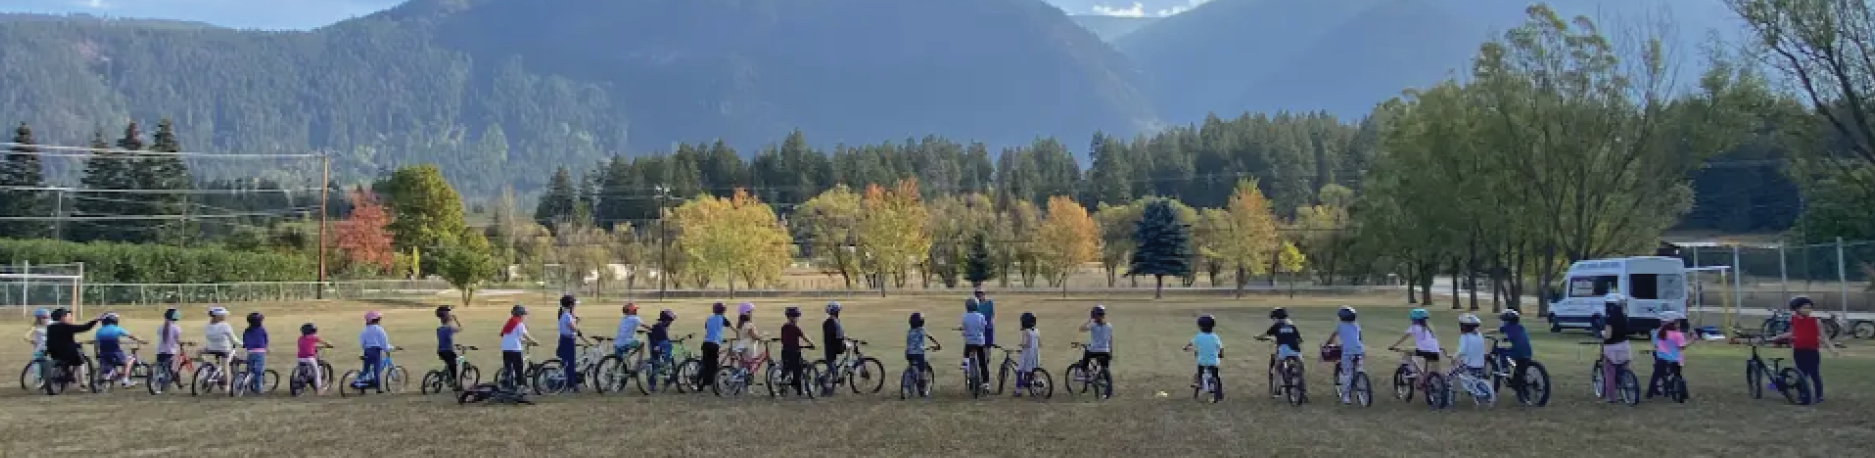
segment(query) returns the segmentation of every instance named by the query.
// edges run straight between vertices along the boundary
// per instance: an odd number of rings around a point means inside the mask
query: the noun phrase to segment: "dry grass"
[[[1860,346],[1825,362],[1831,393],[1827,404],[1803,408],[1747,398],[1740,374],[1742,349],[1721,344],[1695,346],[1688,369],[1695,398],[1685,405],[1649,401],[1635,408],[1604,405],[1591,399],[1585,382],[1591,357],[1574,345],[1583,335],[1536,333],[1539,359],[1550,367],[1557,389],[1550,407],[1530,408],[1504,404],[1486,410],[1462,403],[1443,413],[1383,396],[1367,409],[1332,403],[1326,367],[1310,365],[1316,403],[1297,408],[1267,397],[1262,372],[1268,348],[1250,337],[1266,325],[1265,311],[1276,304],[1293,307],[1309,341],[1318,343],[1331,324],[1333,306],[1347,301],[1362,306],[1370,347],[1385,347],[1404,326],[1404,310],[1393,297],[1341,298],[1149,299],[1102,297],[1115,312],[1117,397],[1101,403],[1057,390],[1054,400],[968,399],[961,388],[955,332],[936,332],[947,346],[932,359],[939,370],[936,399],[900,402],[895,391],[906,313],[918,308],[932,315],[932,329],[950,329],[960,301],[927,299],[855,300],[847,306],[849,333],[875,342],[871,353],[886,362],[890,379],[882,393],[779,402],[757,394],[730,399],[692,395],[580,395],[540,398],[535,406],[460,406],[441,396],[384,394],[358,398],[193,398],[181,393],[152,398],[140,389],[53,397],[24,394],[9,380],[0,395],[0,456],[100,455],[351,456],[924,456],[1097,454],[1103,456],[1519,456],[1673,454],[1677,456],[1860,456],[1875,432],[1868,410],[1875,354]],[[416,375],[435,367],[430,309],[411,304],[329,304],[320,306],[266,307],[276,350],[284,352],[299,323],[315,320],[329,338],[346,345],[334,354],[353,354],[362,306],[384,307],[394,342],[415,349],[397,358]],[[1218,313],[1228,348],[1224,379],[1230,397],[1218,406],[1189,400],[1190,356],[1179,350],[1194,331],[1191,318],[1202,312]],[[1077,354],[1067,348],[1090,300],[1007,296],[997,304],[1009,322],[1024,309],[1041,315],[1044,363],[1056,376]],[[463,312],[466,343],[492,348],[506,307],[486,306]],[[679,332],[700,332],[705,304],[646,305],[646,309],[677,308]],[[618,314],[617,307],[589,305],[582,309],[590,329],[610,331]],[[769,301],[757,313],[766,330],[776,330],[783,302]],[[9,343],[0,362],[13,369],[25,363],[21,344]],[[184,336],[197,341],[203,314],[189,309]],[[1391,371],[1393,359],[1379,356],[1370,369],[1379,385]],[[146,312],[128,320],[131,331],[149,333],[156,324]],[[497,353],[485,350],[473,356],[487,375],[498,365]],[[541,335],[552,332],[543,312],[534,319]],[[819,320],[818,304],[806,303],[809,320]],[[1450,312],[1435,311],[1439,323],[1451,323]],[[283,371],[289,366],[276,357],[270,366]],[[1000,338],[1014,338],[1007,324]]]

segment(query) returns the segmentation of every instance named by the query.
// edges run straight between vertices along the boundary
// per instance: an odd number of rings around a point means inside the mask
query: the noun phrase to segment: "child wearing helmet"
[[[511,308],[511,316],[500,330],[501,347],[503,359],[503,367],[496,379],[505,381],[505,389],[516,389],[524,383],[523,379],[525,360],[524,352],[527,346],[539,345],[528,332],[524,322],[528,313],[525,307],[517,304]]]
[[[41,308],[34,311],[33,325],[24,338],[24,341],[32,346],[33,362],[43,361],[44,355],[46,335],[46,328],[50,322],[50,310]]]
[[[578,302],[572,295],[566,295],[561,298],[559,312],[557,317],[558,327],[558,336],[556,348],[556,356],[564,363],[562,368],[567,387],[570,391],[578,392],[581,383],[578,364],[574,364],[578,358],[578,349],[581,344],[587,343],[578,324],[580,318],[574,313]]]
[[[1083,356],[1077,366],[1086,368],[1090,361],[1098,361],[1103,374],[1086,374],[1091,377],[1101,377],[1111,383],[1110,372],[1112,349],[1112,329],[1106,318],[1108,309],[1103,305],[1098,304],[1090,310],[1090,318],[1079,327],[1080,331],[1088,333],[1087,343],[1084,347]],[[1099,393],[1099,397],[1107,397],[1111,393]],[[1107,389],[1111,390],[1110,384]]]
[[[334,348],[331,344],[317,335],[318,329],[313,323],[304,323],[300,328],[301,335],[296,341],[296,359],[299,366],[308,368],[311,372],[315,393],[319,395],[326,394],[328,387],[322,384],[324,379],[318,357],[320,348]]]
[[[1605,296],[1603,325],[1601,330],[1603,359],[1608,363],[1602,365],[1603,377],[1603,392],[1608,403],[1620,402],[1617,376],[1619,368],[1628,365],[1631,361],[1631,349],[1628,336],[1632,333],[1626,312],[1627,298],[1620,293],[1611,293]]]
[[[131,362],[122,347],[122,340],[128,339],[139,344],[149,343],[129,333],[119,325],[120,316],[113,312],[105,314],[99,318],[102,324],[95,333],[97,359],[101,367],[117,367],[117,377],[122,386],[128,387],[133,386],[135,382],[130,378],[130,368]]]
[[[244,345],[240,338],[236,335],[231,325],[225,320],[228,312],[224,307],[215,306],[208,309],[209,322],[205,329],[203,352],[211,357],[219,367],[230,367],[230,358],[234,349],[238,346]],[[223,377],[222,389],[227,390],[230,386],[233,377]]]
[[[1485,377],[1486,351],[1484,338],[1480,333],[1481,321],[1478,317],[1469,313],[1460,315],[1458,319],[1459,334],[1456,359],[1461,368],[1471,376],[1481,378]]]
[[[181,374],[176,374],[179,369],[175,356],[181,353],[181,329],[178,323],[180,319],[180,313],[178,309],[170,308],[163,313],[164,320],[157,329],[156,360],[155,368],[167,370],[166,379],[172,380],[179,378]]]
[[[378,376],[382,369],[383,357],[387,351],[395,349],[381,325],[382,315],[376,311],[368,311],[365,315],[366,324],[360,335],[360,345],[364,353],[364,373],[354,382],[354,386],[358,388],[376,386]]]
[[[974,297],[966,301],[966,311],[962,317],[960,327],[956,328],[960,333],[965,346],[964,357],[969,360],[974,360],[984,389],[988,388],[989,372],[987,350],[987,320],[978,310],[979,305]]]
[[[1682,367],[1682,353],[1691,343],[1679,329],[1679,322],[1682,318],[1678,312],[1667,311],[1660,314],[1660,327],[1650,335],[1655,352],[1653,368],[1646,397],[1653,398],[1661,393],[1662,384],[1669,375],[1680,375]]]
[[[1265,334],[1257,336],[1258,340],[1273,341],[1275,349],[1269,364],[1268,371],[1274,377],[1278,361],[1292,359],[1299,362],[1301,354],[1299,350],[1302,342],[1302,337],[1298,328],[1294,325],[1285,308],[1279,308],[1271,310],[1270,317],[1272,323],[1271,327],[1266,330]],[[1278,397],[1280,394],[1272,393],[1272,397]]]
[[[451,307],[445,305],[437,307],[435,314],[440,323],[436,329],[437,343],[437,355],[444,365],[445,380],[450,380],[449,384],[459,391],[463,388],[460,383],[458,362],[459,356],[456,350],[455,335],[461,331],[461,324]]]
[[[676,318],[676,314],[671,309],[664,309],[659,314],[655,323],[648,328],[646,340],[649,351],[648,359],[654,366],[652,370],[653,374],[660,373],[667,364],[672,364],[671,355],[673,344],[669,336],[669,328]],[[646,377],[649,382],[649,389],[655,391],[660,380],[656,377]],[[699,374],[699,378],[711,377],[708,373]],[[714,364],[714,361],[707,361],[703,364]]]
[[[260,393],[264,376],[264,368],[268,343],[268,335],[263,326],[264,315],[258,312],[251,312],[246,318],[248,326],[243,333],[243,347],[247,355],[247,366],[252,376],[251,380],[250,391],[254,393]]]
[[[939,342],[924,329],[925,321],[923,315],[918,312],[912,312],[908,319],[908,329],[905,340],[906,345],[905,356],[908,366],[916,368],[920,371],[928,373],[932,370],[926,358],[926,351],[925,342],[929,341],[932,345],[929,349],[934,351],[942,348]],[[929,396],[929,387],[924,385],[924,377],[917,377],[917,390],[921,396]]]
[[[1339,371],[1336,375],[1342,404],[1351,404],[1351,399],[1347,390],[1351,385],[1353,375],[1359,371],[1364,358],[1364,346],[1360,327],[1357,321],[1357,312],[1352,306],[1343,306],[1337,312],[1338,323],[1335,330],[1323,345],[1326,346],[1341,345]]]
[[[1414,308],[1409,313],[1409,319],[1411,323],[1405,333],[1388,348],[1394,351],[1400,351],[1399,346],[1410,339],[1414,342],[1414,349],[1411,356],[1422,359],[1425,369],[1425,373],[1438,373],[1442,351],[1437,338],[1435,330],[1429,321],[1430,316],[1429,312],[1422,308]],[[1416,386],[1423,388],[1419,383],[1423,382],[1423,378],[1416,375],[1414,381]]]
[[[638,307],[633,303],[627,303],[622,308],[622,316],[616,329],[613,341],[614,347],[614,356],[621,360],[625,360],[625,354],[639,344],[636,337],[637,333],[650,329],[642,324],[642,320],[638,315]]]
[[[724,315],[726,308],[725,304],[719,301],[712,304],[712,314],[705,319],[705,327],[704,340],[701,345],[702,357],[702,370],[700,376],[700,383],[713,386],[716,373],[719,369],[719,363],[721,356],[721,345],[724,339],[723,332],[728,326],[728,320]]]
[[[840,317],[842,306],[836,301],[829,301],[825,308],[827,315],[822,324],[824,348],[823,350],[824,360],[828,365],[838,364],[839,358],[846,350],[846,336]],[[835,385],[842,383],[840,371],[836,370],[830,370],[827,376],[834,379],[831,384]]]
[[[807,364],[802,353],[804,348],[814,348],[814,342],[805,335],[798,325],[801,313],[797,307],[787,307],[784,312],[786,322],[780,329],[781,356],[783,372],[790,378],[790,387],[798,393],[803,393],[812,382],[805,380],[804,370]]]
[[[1219,336],[1215,334],[1215,318],[1211,315],[1207,314],[1198,317],[1197,322],[1198,331],[1183,349],[1195,352],[1197,368],[1193,378],[1192,388],[1200,388],[1200,379],[1208,373],[1212,377],[1222,380],[1218,371],[1224,346]]]
[[[737,337],[732,347],[732,361],[737,365],[757,359],[756,351],[763,339],[759,330],[752,317],[755,307],[751,302],[742,302],[738,308]]]
[[[1024,390],[1034,383],[1033,373],[1040,368],[1040,350],[1041,344],[1036,316],[1029,312],[1024,312],[1019,317],[1020,328],[1019,333],[1020,342],[1018,347],[1019,355],[1017,389],[1013,395],[1020,398]]]
[[[1527,331],[1520,323],[1520,313],[1512,308],[1499,313],[1500,327],[1494,332],[1486,330],[1485,335],[1502,334],[1504,342],[1510,344],[1505,354],[1514,362],[1515,368],[1508,383],[1512,388],[1521,387],[1524,381],[1533,357],[1533,351]]]

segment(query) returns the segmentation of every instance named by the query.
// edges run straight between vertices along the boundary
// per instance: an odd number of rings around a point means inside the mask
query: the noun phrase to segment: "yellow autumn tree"
[[[1047,216],[1038,229],[1038,238],[1045,242],[1037,244],[1038,259],[1054,286],[1062,287],[1065,295],[1067,278],[1082,264],[1094,260],[1098,254],[1100,236],[1098,226],[1081,205],[1067,196],[1052,196],[1047,203]]]
[[[1276,219],[1271,210],[1269,202],[1260,191],[1255,180],[1240,180],[1230,198],[1222,220],[1215,228],[1217,241],[1213,246],[1216,259],[1222,264],[1232,268],[1236,274],[1236,288],[1239,295],[1251,276],[1266,274],[1275,260],[1281,241],[1277,232]]]
[[[684,203],[672,212],[680,228],[677,244],[681,246],[686,262],[686,271],[698,278],[725,278],[732,296],[739,278],[745,280],[745,284],[777,280],[789,261],[788,235],[771,209],[744,190],[739,189],[729,198],[701,195]]]
[[[872,273],[881,283],[890,277],[898,287],[904,286],[906,274],[912,267],[920,265],[927,260],[931,242],[928,230],[928,212],[921,200],[916,179],[903,179],[889,189],[876,185],[869,185],[862,198],[861,206],[863,211],[858,230],[858,252],[863,270]]]
[[[1290,296],[1293,297],[1296,283],[1295,275],[1301,272],[1306,268],[1307,256],[1300,250],[1296,244],[1287,241],[1283,241],[1279,252],[1277,265],[1280,272],[1290,277]]]
[[[806,236],[811,259],[821,270],[829,275],[839,275],[850,290],[854,285],[854,279],[861,271],[858,256],[853,250],[861,218],[861,196],[844,185],[837,185],[804,202],[791,216],[791,220]]]

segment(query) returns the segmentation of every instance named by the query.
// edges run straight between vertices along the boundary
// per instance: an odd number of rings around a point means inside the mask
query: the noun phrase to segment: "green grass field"
[[[411,349],[395,358],[414,378],[406,394],[291,398],[282,393],[259,398],[191,397],[186,392],[153,398],[142,389],[50,396],[27,394],[12,380],[0,389],[0,456],[102,455],[313,456],[963,456],[967,455],[1348,456],[1521,456],[1674,454],[1678,456],[1856,456],[1875,434],[1869,412],[1875,356],[1863,342],[1853,342],[1841,358],[1824,357],[1829,402],[1807,408],[1748,398],[1742,376],[1744,347],[1709,341],[1689,350],[1690,403],[1647,400],[1637,407],[1607,405],[1592,399],[1587,382],[1592,353],[1575,344],[1586,334],[1534,332],[1539,358],[1552,372],[1554,392],[1550,406],[1532,409],[1509,402],[1482,409],[1461,396],[1452,410],[1430,411],[1424,403],[1393,400],[1387,381],[1398,358],[1379,353],[1368,365],[1378,394],[1372,408],[1345,406],[1334,401],[1329,366],[1311,362],[1308,369],[1314,402],[1298,407],[1268,397],[1264,373],[1269,346],[1251,337],[1266,327],[1269,307],[1290,306],[1312,352],[1331,328],[1336,305],[1359,306],[1370,349],[1382,349],[1404,330],[1406,309],[1393,297],[1147,299],[1143,297],[1076,298],[1000,296],[997,311],[1008,324],[1023,310],[1039,314],[1044,365],[1060,383],[1065,367],[1080,355],[1067,344],[1085,337],[1074,331],[1095,299],[1109,304],[1116,335],[1116,397],[1100,402],[1059,389],[1047,400],[967,397],[958,368],[961,347],[953,330],[962,300],[919,298],[864,299],[846,303],[848,333],[873,342],[866,350],[886,363],[887,384],[880,393],[805,400],[768,398],[760,387],[736,399],[693,394],[539,396],[533,406],[458,406],[451,397],[417,395],[415,378],[440,365],[433,355],[435,319],[426,305],[341,303],[233,308],[235,315],[264,310],[277,353],[268,366],[287,374],[289,352],[299,324],[312,321],[339,346],[334,363],[341,371],[356,366],[356,338],[366,306],[384,309],[394,343]],[[921,309],[945,348],[932,357],[938,384],[933,399],[900,401],[896,392],[906,314]],[[1195,403],[1190,396],[1191,355],[1181,352],[1200,313],[1216,313],[1227,348],[1223,376],[1228,397],[1222,404]],[[508,309],[492,302],[459,312],[467,328],[459,340],[485,349],[472,356],[489,381],[499,361],[497,330]],[[647,317],[668,306],[679,313],[675,334],[700,333],[707,302],[640,303]],[[802,305],[809,323],[819,322],[822,301],[759,301],[757,317],[766,333],[777,332],[785,305]],[[589,302],[580,310],[593,334],[611,334],[620,307]],[[0,353],[0,362],[15,372],[26,363],[25,345],[15,338]],[[127,318],[127,328],[148,338],[156,327],[155,312],[139,311]],[[200,307],[186,309],[185,340],[199,341],[205,315]],[[1454,312],[1433,308],[1445,345],[1455,347]],[[537,337],[552,337],[551,306],[541,305],[531,321]],[[998,339],[1013,340],[1013,326],[1005,324]]]

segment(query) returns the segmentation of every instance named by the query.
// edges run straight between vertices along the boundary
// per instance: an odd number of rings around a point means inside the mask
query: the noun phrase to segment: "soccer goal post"
[[[0,266],[0,307],[18,307],[21,316],[29,316],[35,308],[68,308],[79,316],[83,316],[84,263],[64,264],[34,265],[30,263]]]

